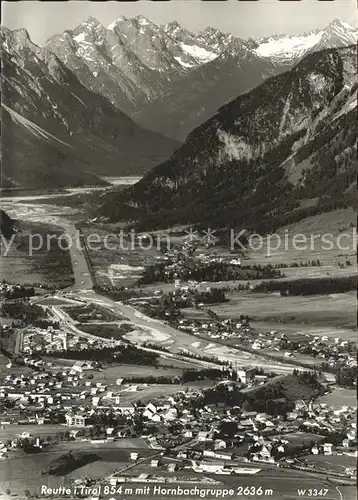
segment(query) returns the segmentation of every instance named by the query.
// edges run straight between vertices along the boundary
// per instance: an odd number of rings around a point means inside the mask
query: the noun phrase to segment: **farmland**
[[[113,384],[119,378],[142,377],[144,383],[146,378],[151,376],[156,377],[160,377],[162,376],[169,377],[177,375],[181,375],[183,370],[179,368],[174,368],[167,366],[160,366],[156,367],[152,366],[134,365],[115,365],[104,369],[101,371],[96,373],[96,381],[100,382],[104,382],[108,384]]]
[[[23,494],[26,489],[34,494],[38,493],[42,484],[52,487],[69,484],[71,480],[77,477],[83,477],[86,470],[94,471],[95,477],[102,477],[119,469],[129,462],[129,455],[131,451],[139,451],[142,456],[147,456],[153,453],[142,440],[118,440],[117,442],[98,445],[88,442],[62,443],[53,447],[50,451],[42,452],[37,454],[27,455],[17,451],[10,459],[0,461],[0,491],[4,491],[9,488],[13,493]],[[59,476],[41,475],[42,471],[47,470],[52,462],[60,457],[69,450],[95,453],[99,457],[98,461],[93,463],[89,466],[85,466],[65,476]]]
[[[344,406],[351,406],[356,407],[357,405],[356,394],[356,390],[353,388],[347,388],[336,386],[332,389],[332,392],[328,394],[319,397],[317,400],[318,403],[324,403],[330,406],[330,407],[338,409]]]
[[[103,308],[93,304],[89,305],[83,304],[84,305],[72,306],[66,306],[66,312],[73,320],[81,322],[88,322],[92,321],[101,322],[114,322],[118,321],[118,314],[112,314],[110,310],[106,308]]]
[[[233,318],[237,319],[242,314],[247,315],[254,321],[271,323],[298,324],[304,325],[308,324],[313,327],[320,326],[351,329],[356,325],[355,313],[356,309],[356,293],[352,292],[330,295],[282,297],[278,294],[272,294],[256,293],[258,294],[236,292],[227,294],[230,302],[212,306],[211,309],[224,319],[229,318]],[[256,307],[259,301],[260,307]]]
[[[249,264],[288,264],[310,261],[318,259],[326,266],[330,266],[330,272],[333,277],[340,269],[338,262],[344,263],[348,259],[355,263],[356,245],[354,233],[356,225],[356,212],[352,209],[340,209],[308,217],[299,222],[280,229],[276,233],[281,239],[281,246],[276,250],[274,249],[278,242],[278,238],[271,237],[271,252],[267,251],[269,247],[269,238],[265,237],[261,249],[249,251],[247,255]],[[324,234],[330,234],[336,244],[328,250],[321,237]],[[299,245],[292,239],[298,234],[307,238],[307,245]],[[305,269],[301,268],[301,276],[297,276],[297,267],[295,277],[307,276]],[[338,248],[341,241],[346,250]],[[353,267],[350,274],[355,274]]]
[[[99,236],[101,241],[100,246],[96,251],[88,249],[88,253],[95,276],[97,286],[111,286],[120,284],[122,286],[133,286],[141,275],[145,266],[154,263],[160,252],[155,248],[148,250],[144,250],[138,247],[136,243],[120,235],[119,228],[113,228],[112,232],[101,227],[97,227],[96,232]],[[83,226],[82,231],[85,238],[94,231]]]
[[[9,249],[7,255],[0,256],[1,278],[13,283],[22,284],[41,284],[48,288],[61,289],[73,284],[72,265],[68,251],[60,248],[58,240],[63,233],[57,228],[48,225],[22,222],[20,227],[22,232],[16,234],[15,239]],[[48,242],[47,235],[57,235]],[[41,247],[37,246],[41,243]]]
[[[82,331],[99,337],[111,339],[112,338],[116,340],[120,339],[125,336],[125,334],[134,329],[134,327],[128,323],[124,322],[112,323],[100,323],[100,322],[84,324],[80,324],[79,327]]]

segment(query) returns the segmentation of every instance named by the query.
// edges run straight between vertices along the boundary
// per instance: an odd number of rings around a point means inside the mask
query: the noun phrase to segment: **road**
[[[66,324],[67,331],[76,335],[93,340],[97,341],[100,339],[105,343],[109,345],[113,345],[112,340],[90,334],[81,330],[75,325],[75,321],[64,311],[60,307],[56,306],[50,307],[46,306],[49,311],[51,311],[55,319],[61,322]],[[164,358],[169,359],[175,359],[186,362],[195,366],[196,367],[200,366],[207,368],[217,368],[222,366],[216,363],[193,359],[174,353],[164,353],[159,350],[154,349],[145,347],[138,345],[138,348],[150,352],[154,352]]]
[[[73,267],[74,285],[68,289],[73,298],[78,298],[88,303],[98,304],[108,308],[126,318],[139,328],[152,333],[152,339],[149,335],[149,341],[159,344],[163,338],[169,340],[170,345],[163,344],[172,352],[178,354],[183,349],[189,350],[195,354],[211,356],[215,356],[223,360],[230,360],[233,364],[261,366],[267,371],[274,371],[278,373],[292,373],[293,367],[290,363],[269,360],[263,355],[246,353],[241,350],[226,346],[219,342],[208,340],[205,344],[193,336],[175,329],[160,321],[155,320],[144,315],[131,306],[123,304],[97,294],[93,290],[93,283],[90,271],[79,233],[70,219],[74,211],[68,207],[61,207],[61,213],[59,213],[60,208],[57,206],[26,203],[21,203],[21,198],[10,197],[3,201],[5,210],[13,217],[38,222],[44,222],[62,228],[71,242],[70,249],[70,254]],[[87,334],[87,338],[94,338]],[[200,344],[197,348],[194,344]]]
[[[169,339],[171,344],[167,346],[173,354],[178,354],[184,349],[199,355],[215,356],[222,360],[230,360],[233,364],[244,365],[260,365],[267,371],[274,371],[281,374],[291,373],[294,367],[289,363],[269,360],[259,354],[253,354],[245,353],[241,350],[210,339],[205,342],[205,346],[200,345],[196,349],[195,344],[198,339],[191,335],[176,329],[163,322],[149,317],[129,305],[124,304],[98,294],[93,289],[93,283],[83,243],[79,232],[69,220],[63,217],[59,218],[56,215],[54,223],[61,226],[72,243],[69,249],[73,267],[74,283],[70,288],[66,290],[67,297],[109,308],[112,312],[117,313],[120,320],[127,319],[138,328],[152,333],[151,343],[161,344],[155,339]],[[69,318],[66,319],[74,333],[81,333],[81,336],[97,340],[96,336],[82,332],[75,327]],[[210,352],[202,351],[210,344]],[[57,308],[56,314],[60,314],[60,308]],[[327,377],[333,377],[330,373]]]
[[[93,282],[81,238],[80,232],[71,224],[67,223],[63,228],[69,239],[72,244],[69,249],[73,270],[74,280],[74,284],[70,289],[76,291],[85,290],[91,290],[93,287]]]
[[[73,296],[78,299],[105,307],[109,308],[112,312],[117,313],[123,317],[127,318],[132,324],[153,334],[152,343],[161,344],[161,341],[156,341],[156,338],[161,339],[168,339],[168,346],[164,341],[163,346],[169,348],[172,353],[180,353],[183,348],[199,355],[215,356],[222,360],[229,360],[234,364],[243,365],[259,365],[267,371],[273,371],[280,374],[291,373],[297,365],[266,359],[264,355],[247,353],[239,349],[211,339],[203,339],[178,330],[159,320],[151,318],[129,305],[120,302],[116,302],[111,299],[98,294],[92,290],[84,290],[79,292],[75,292]],[[327,373],[325,375],[328,380],[334,381],[334,375]],[[210,347],[209,351],[205,351],[209,345]],[[192,344],[201,344],[196,347]]]

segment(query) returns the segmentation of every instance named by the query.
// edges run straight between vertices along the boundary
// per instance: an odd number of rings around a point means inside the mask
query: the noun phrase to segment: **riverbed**
[[[0,198],[0,209],[4,210],[10,217],[18,221],[17,225],[21,228],[22,222],[45,225],[51,228],[61,229],[68,234],[72,234],[76,222],[86,219],[87,215],[83,209],[75,208],[64,203],[59,204],[53,203],[49,200],[61,199],[63,201],[76,194],[100,193],[109,189],[108,186],[85,186],[80,188],[69,188],[65,192],[51,193],[38,193],[10,196],[4,196]],[[17,246],[16,236],[11,248],[5,257],[4,243],[0,255],[0,277],[8,281],[21,284],[35,282],[42,282],[41,275],[38,268],[35,273],[31,255],[30,256],[18,251]],[[139,177],[113,177],[105,179],[114,186],[128,186],[133,184],[139,180]],[[82,277],[79,284],[89,281]],[[75,257],[80,265],[79,254]]]

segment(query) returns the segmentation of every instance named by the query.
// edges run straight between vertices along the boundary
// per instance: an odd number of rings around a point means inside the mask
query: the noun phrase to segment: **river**
[[[64,199],[75,194],[102,192],[111,188],[107,186],[85,186],[80,188],[70,188],[64,192],[52,193],[37,193],[12,196],[5,196],[0,198],[0,208],[6,212],[12,219],[39,224],[46,224],[47,226],[60,228],[75,241],[76,231],[74,226],[75,222],[85,219],[86,215],[81,209],[77,209],[70,206],[48,202],[52,199]],[[34,271],[30,258],[17,251],[15,247],[11,249],[6,257],[0,257],[0,274],[1,278],[20,283],[43,281],[40,273]],[[83,252],[77,252],[77,246],[70,249],[77,289],[92,288],[92,283],[88,271]],[[105,179],[114,186],[128,186],[137,182],[140,177],[112,177]]]
[[[0,196],[0,208],[3,202],[9,202],[16,203],[21,201],[44,200],[71,196],[75,194],[84,194],[99,191],[104,191],[117,186],[129,186],[134,184],[139,181],[142,177],[131,177],[127,176],[125,177],[104,177],[103,179],[111,184],[108,186],[90,186],[67,188],[65,191],[52,193],[38,193],[22,195],[20,194],[12,196]]]
[[[215,356],[223,360],[229,360],[233,363],[244,364],[259,365],[268,371],[274,371],[278,373],[291,373],[293,369],[292,365],[288,363],[269,360],[262,356],[250,354],[231,347],[220,344],[214,341],[203,342],[184,332],[174,329],[164,322],[152,319],[132,307],[99,295],[92,290],[93,284],[89,267],[85,254],[80,245],[71,245],[70,252],[75,282],[69,291],[71,297],[90,303],[107,307],[137,326],[139,330],[149,332],[152,343],[157,343],[158,339],[164,337],[170,339],[170,352],[179,353],[183,348],[197,354],[203,354],[210,346],[210,355]],[[76,241],[76,231],[73,219],[74,209],[70,207],[36,203],[31,203],[31,199],[18,197],[0,200],[0,207],[12,217],[33,222],[43,222],[60,227],[71,237],[72,241]],[[132,342],[140,341],[140,339],[133,337]],[[53,197],[53,195],[47,195],[47,199]],[[91,188],[83,188],[86,192]],[[121,179],[117,179],[117,186]],[[38,201],[39,197],[33,198]],[[329,374],[327,378],[332,378]],[[57,198],[61,195],[57,194]]]

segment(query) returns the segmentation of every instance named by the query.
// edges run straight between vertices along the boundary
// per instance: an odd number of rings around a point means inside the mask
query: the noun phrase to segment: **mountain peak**
[[[152,25],[153,23],[150,22],[145,16],[141,15],[137,15],[134,19],[138,22],[139,25],[144,26]]]
[[[225,57],[228,55],[232,55],[236,56],[240,54],[241,55],[248,52],[252,52],[250,45],[250,44],[239,38],[234,38],[228,45],[226,49],[222,52],[221,57]]]
[[[349,24],[337,18],[336,18],[329,24],[325,31],[332,32],[340,33],[341,35],[345,33],[356,33],[357,29]]]
[[[163,29],[166,31],[177,29],[182,27],[180,25],[176,20],[167,23],[163,25]]]
[[[209,26],[205,28],[201,33],[210,34],[215,34],[219,32],[220,31],[215,28],[211,26]]]
[[[128,18],[124,16],[121,16],[115,20],[108,25],[107,28],[108,30],[112,30],[118,25],[123,22],[129,21],[128,20]]]
[[[12,32],[16,39],[24,41],[28,41],[31,39],[27,30],[23,28],[19,28],[21,29],[17,29]]]
[[[346,23],[345,23],[339,19],[337,18],[336,18],[328,25],[331,26],[340,26],[345,27],[350,26]]]
[[[83,23],[80,24],[82,25],[100,26],[101,26],[101,24],[95,17],[91,16],[87,18],[87,20]]]

